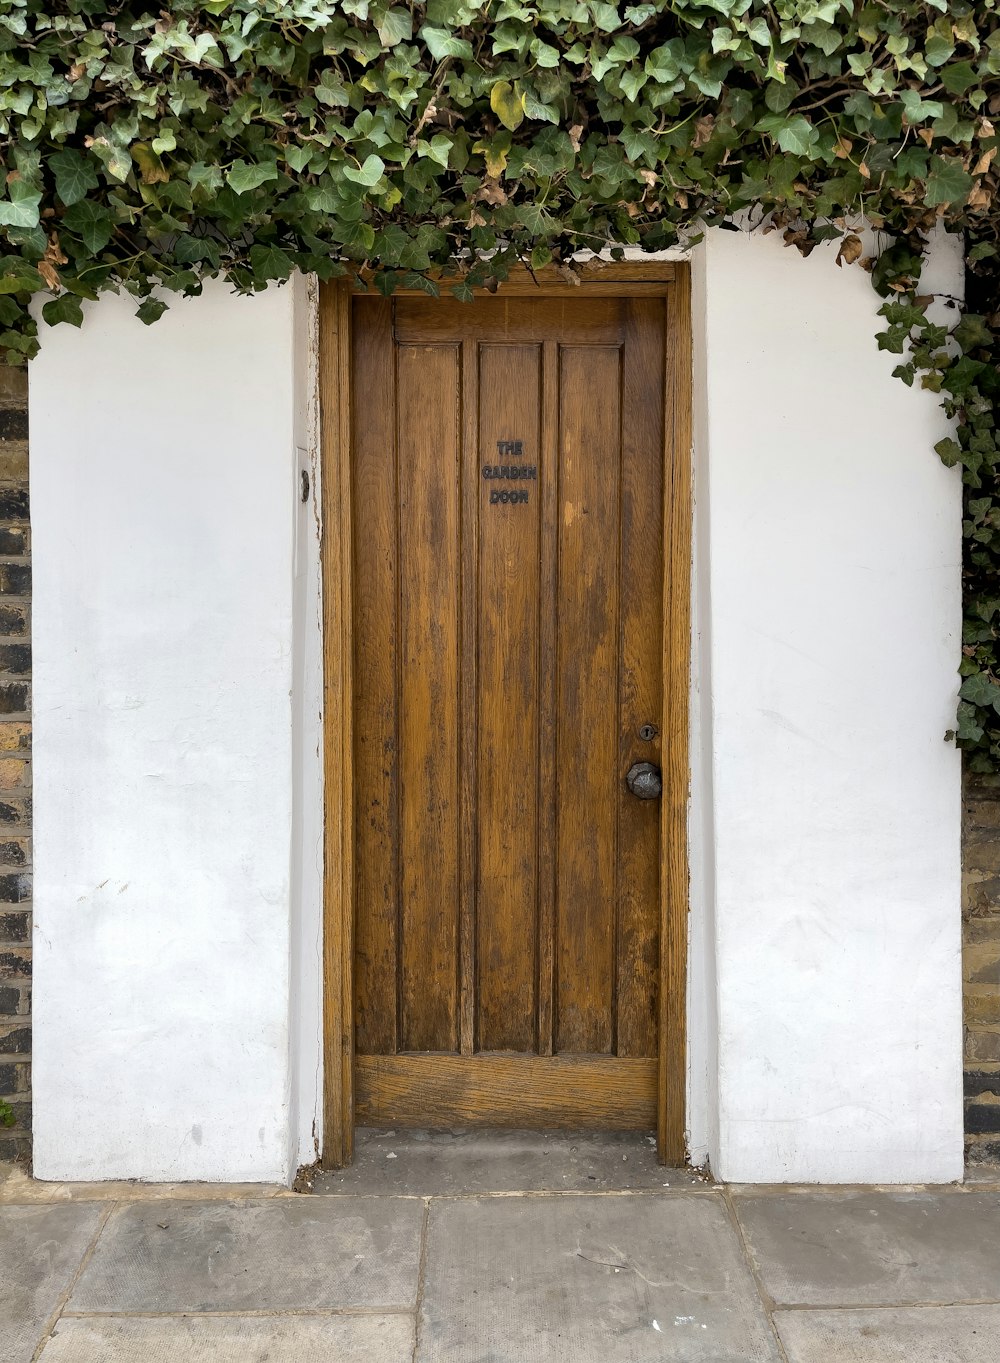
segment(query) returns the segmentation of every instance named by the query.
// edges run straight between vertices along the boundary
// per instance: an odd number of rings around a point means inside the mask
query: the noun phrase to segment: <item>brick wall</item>
[[[965,778],[963,821],[963,872],[966,1129],[969,1162],[1000,1162],[1000,789],[988,787],[974,777]]]
[[[31,885],[30,560],[28,510],[27,371],[0,367],[0,1096],[16,1114],[14,1127],[0,1126],[0,1160],[28,1156],[30,1152],[31,970]]]

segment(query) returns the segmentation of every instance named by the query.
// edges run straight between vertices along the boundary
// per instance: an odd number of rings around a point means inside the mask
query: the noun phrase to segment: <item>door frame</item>
[[[690,664],[691,477],[691,351],[690,268],[687,263],[594,262],[580,268],[580,284],[572,285],[555,269],[514,271],[498,292],[509,297],[572,296],[665,297],[667,308],[664,382],[663,725],[664,796],[661,801],[660,854],[661,915],[657,1116],[657,1153],[662,1164],[681,1164],[686,1158],[686,1001],[688,922],[687,812],[689,783],[688,717]],[[319,303],[319,391],[322,518],[324,847],[323,894],[323,1168],[342,1168],[353,1159],[354,1127],[353,943],[354,926],[353,623],[350,370],[353,278],[321,284]]]

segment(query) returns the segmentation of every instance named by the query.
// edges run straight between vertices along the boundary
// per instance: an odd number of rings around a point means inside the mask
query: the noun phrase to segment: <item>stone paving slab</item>
[[[885,1309],[857,1311],[785,1311],[776,1313],[775,1319],[789,1363],[1000,1363],[1000,1306]]]
[[[303,1198],[257,1202],[141,1203],[120,1207],[112,1213],[93,1255],[73,1293],[68,1309],[74,1312],[108,1311],[121,1313],[320,1309],[352,1307],[412,1308],[416,1298],[423,1204],[401,1199],[323,1199]]]
[[[1000,1193],[954,1190],[927,1192],[794,1192],[734,1196],[734,1205],[764,1287],[778,1305],[847,1306],[895,1305],[928,1302],[1000,1301]]]
[[[93,1182],[64,1182],[35,1180],[21,1167],[0,1164],[0,1205],[9,1204],[82,1201],[183,1200],[230,1200],[240,1198],[292,1197],[296,1195],[283,1185],[254,1183],[149,1183],[136,1180]]]
[[[43,1328],[67,1288],[98,1226],[103,1209],[94,1205],[45,1207],[0,1207],[0,1356],[4,1363],[26,1363],[30,1360]]]
[[[41,1363],[142,1363],[395,1363],[412,1363],[414,1322],[411,1315],[259,1318],[169,1317],[132,1319],[119,1317],[63,1319],[41,1354]]]
[[[703,1178],[684,1170],[663,1169],[656,1161],[655,1138],[641,1133],[585,1133],[537,1132],[379,1131],[370,1129],[357,1131],[354,1165],[344,1170],[318,1173],[311,1178],[311,1191],[323,1195],[338,1194],[444,1196],[509,1192],[579,1192],[676,1189],[705,1187]]]
[[[778,1363],[780,1355],[723,1201],[714,1195],[467,1199],[432,1203],[428,1231],[424,1293],[415,1363],[717,1363]]]

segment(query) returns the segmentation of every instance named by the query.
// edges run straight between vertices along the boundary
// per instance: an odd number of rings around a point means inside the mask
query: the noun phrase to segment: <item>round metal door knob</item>
[[[662,792],[662,778],[660,770],[655,764],[644,761],[633,763],[626,775],[626,784],[630,792],[639,799],[647,800],[659,798]]]

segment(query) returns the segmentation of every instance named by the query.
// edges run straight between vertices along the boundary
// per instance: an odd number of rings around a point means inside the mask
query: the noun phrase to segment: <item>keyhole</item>
[[[644,741],[649,741],[653,739],[657,736],[657,728],[651,724],[647,723],[640,726],[638,731],[639,737]]]

